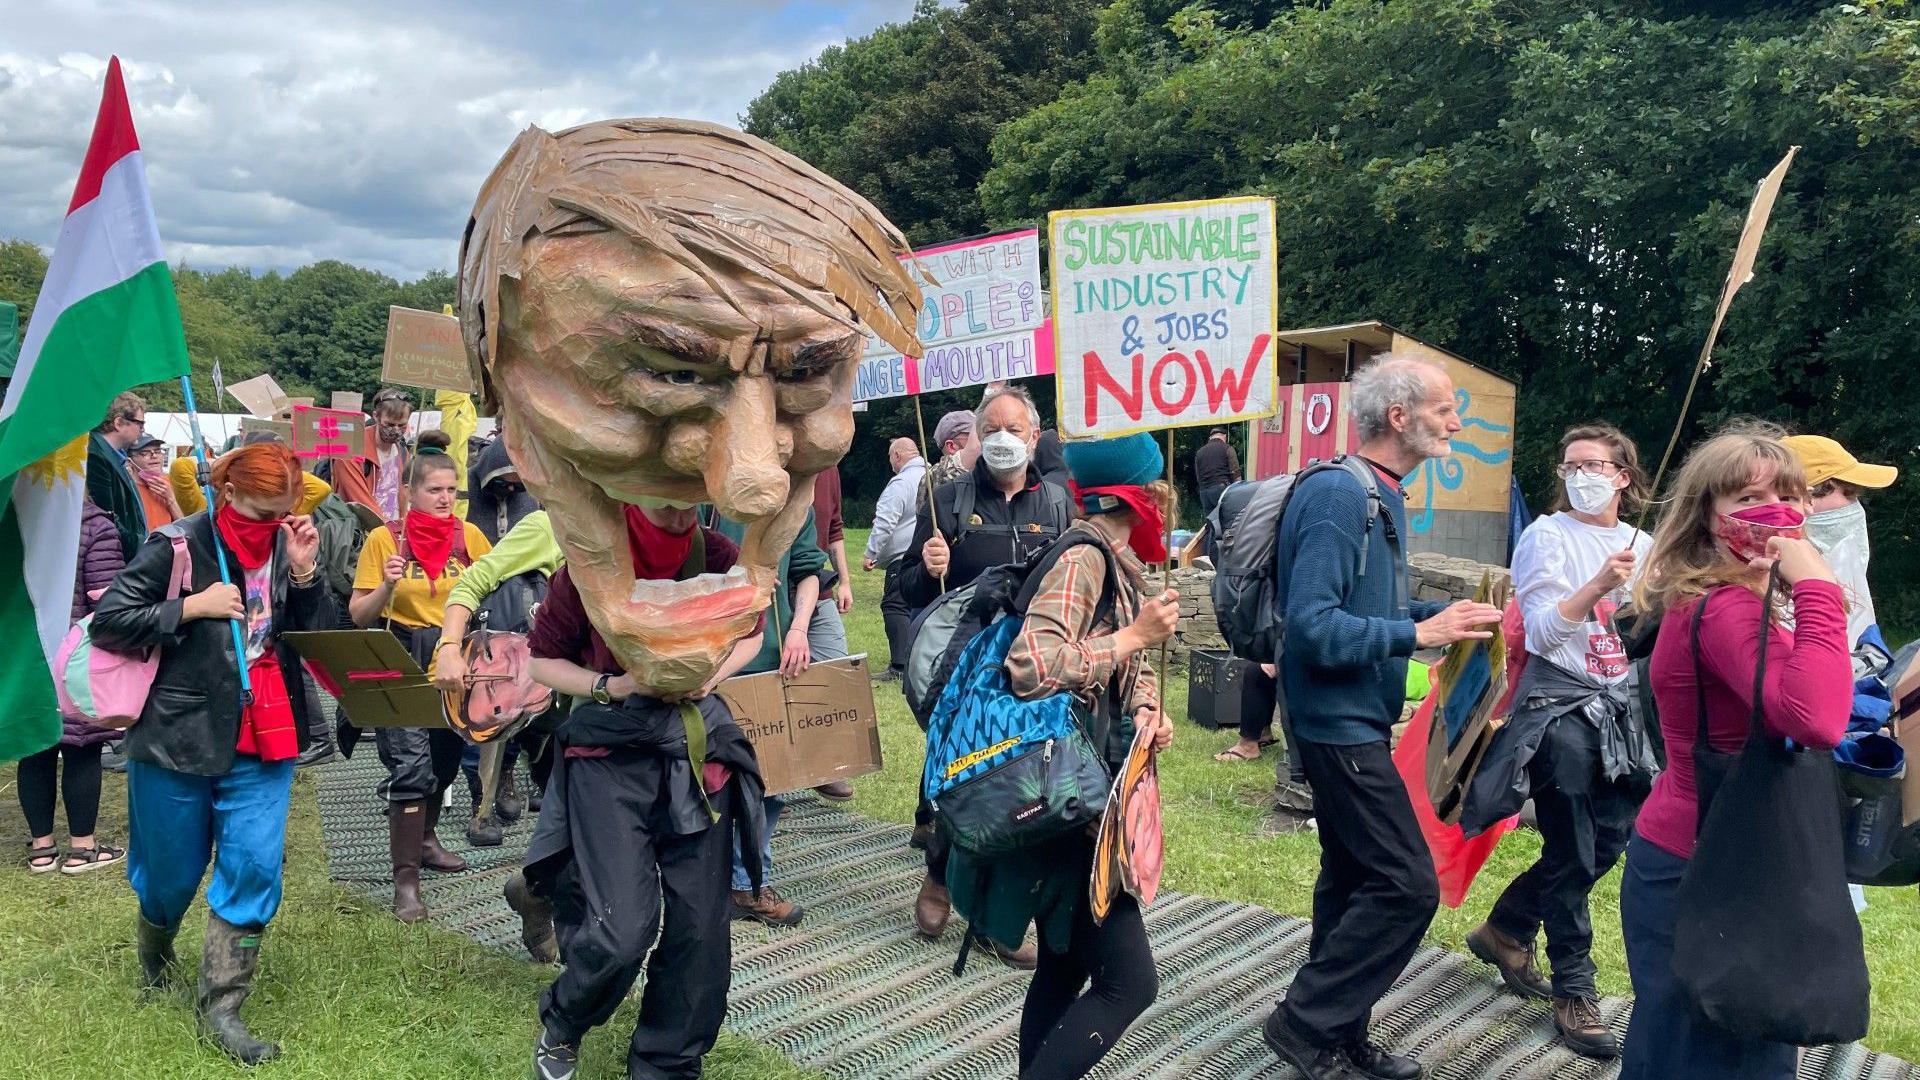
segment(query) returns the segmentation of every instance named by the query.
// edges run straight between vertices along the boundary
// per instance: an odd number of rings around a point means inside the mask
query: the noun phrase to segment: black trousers
[[[1543,844],[1540,858],[1509,885],[1493,907],[1488,919],[1496,930],[1527,943],[1545,929],[1554,995],[1596,997],[1589,898],[1596,883],[1609,872],[1626,848],[1640,801],[1627,786],[1606,781],[1601,775],[1597,731],[1576,714],[1553,719],[1527,770]]]
[[[892,560],[886,565],[881,608],[890,654],[890,666],[896,671],[904,669],[911,644],[910,636],[913,618],[916,614],[901,592],[901,569],[905,561],[903,556]]]
[[[378,788],[380,795],[391,802],[412,801],[437,797],[449,787],[460,774],[460,764],[466,743],[452,728],[442,727],[382,728],[374,730],[379,759],[389,772]],[[442,633],[438,627],[411,628],[395,625],[390,629],[424,670],[428,665]]]
[[[657,756],[618,751],[608,757],[570,759],[565,774],[573,859],[554,889],[556,929],[565,968],[540,999],[540,1016],[550,1033],[574,1043],[591,1028],[605,1023],[625,999],[645,962],[647,978],[628,1058],[629,1076],[646,1080],[699,1076],[701,1058],[712,1049],[725,1016],[731,961],[728,902],[731,818],[727,790],[711,798],[720,820],[696,836],[667,838],[655,828],[663,820]]]
[[[1410,961],[1439,905],[1438,883],[1432,859],[1384,740],[1356,745],[1330,745],[1297,738],[1299,754],[1313,790],[1322,856],[1314,897],[1309,959],[1296,976],[1281,1007],[1285,1018],[1304,1037],[1320,1046],[1343,1045],[1365,1037],[1373,1005],[1388,991]]]
[[[32,837],[49,836],[53,833],[56,790],[63,792],[69,836],[91,836],[96,829],[102,782],[102,743],[83,747],[55,746],[20,760],[17,769],[18,797]],[[63,757],[65,762],[64,777],[56,778],[58,764]]]
[[[1226,485],[1202,487],[1199,491],[1203,521],[1209,517],[1217,506],[1226,489]],[[1217,549],[1217,539],[1209,533],[1206,541],[1204,554],[1213,558]]]
[[[932,828],[924,854],[927,876],[936,883],[944,886],[946,882],[946,873],[951,844],[950,839],[923,796],[916,807],[916,824],[932,823]]]
[[[1116,899],[1103,924],[1094,924],[1085,885],[1079,888],[1068,942],[1050,942],[1043,925],[1039,940],[1038,963],[1023,1005],[1019,1033],[1020,1080],[1077,1080],[1088,1073],[1157,997],[1158,983],[1151,950],[1138,904],[1124,893]],[[1092,841],[1089,837],[1072,852],[1091,870]]]

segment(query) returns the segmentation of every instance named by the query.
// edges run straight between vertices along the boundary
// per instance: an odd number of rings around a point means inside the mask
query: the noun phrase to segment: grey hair
[[[987,391],[974,414],[974,430],[979,432],[984,426],[984,414],[992,403],[1003,397],[1014,397],[1024,404],[1029,417],[1031,427],[1036,434],[1042,428],[1039,410],[1029,394],[1022,386],[1008,385]]]
[[[1387,353],[1370,360],[1352,375],[1348,392],[1348,403],[1359,440],[1364,442],[1390,432],[1388,413],[1392,406],[1399,405],[1411,413],[1427,395],[1426,371],[1445,371],[1437,364],[1425,358],[1405,354]]]

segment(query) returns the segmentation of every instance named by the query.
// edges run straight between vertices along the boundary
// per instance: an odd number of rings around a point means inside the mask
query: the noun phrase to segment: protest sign
[[[335,410],[344,410],[358,413],[363,412],[363,395],[358,392],[333,391],[331,395],[330,402],[330,407]]]
[[[391,305],[381,378],[384,382],[417,387],[472,393],[477,391],[466,355],[458,319],[452,316]]]
[[[724,700],[755,749],[767,793],[773,795],[802,790],[879,771],[883,765],[871,679],[864,654],[814,664],[790,680],[776,672],[736,676],[720,683],[714,692]]]
[[[363,444],[365,416],[358,411],[319,408],[308,405],[296,405],[292,411],[292,446],[298,456],[305,458],[347,457],[359,455]]]
[[[263,374],[226,387],[227,392],[255,417],[270,417],[289,408],[290,400],[271,375]]]
[[[275,420],[258,417],[243,417],[240,424],[240,433],[243,440],[250,434],[257,432],[264,432],[270,434],[277,441],[290,445],[292,441],[292,424],[288,421]]]
[[[1130,207],[1052,212],[1049,216],[1053,314],[1060,423],[1064,435],[1110,437],[1143,430],[1218,423],[1270,415],[1275,409],[1276,266],[1272,199],[1237,198]]]
[[[919,249],[908,264],[923,292],[916,334],[927,352],[923,358],[906,358],[871,336],[855,377],[854,400],[859,401],[957,388],[1052,373],[1052,360],[1041,286],[1037,228]]]

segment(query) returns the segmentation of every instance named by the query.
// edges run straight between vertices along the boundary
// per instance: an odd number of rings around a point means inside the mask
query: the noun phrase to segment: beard
[[[1450,456],[1451,452],[1450,437],[1442,425],[1430,425],[1424,422],[1417,422],[1408,430],[1407,441],[1410,448],[1424,458],[1438,458]]]

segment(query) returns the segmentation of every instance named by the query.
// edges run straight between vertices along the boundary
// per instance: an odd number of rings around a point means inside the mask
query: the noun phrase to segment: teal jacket
[[[803,527],[782,559],[778,571],[783,587],[774,589],[773,605],[760,653],[742,671],[743,675],[778,670],[782,641],[793,623],[792,601],[795,589],[808,576],[819,577],[823,595],[833,583],[834,573],[818,542],[813,514],[810,509]],[[711,527],[739,545],[744,539],[745,526],[715,514]]]

